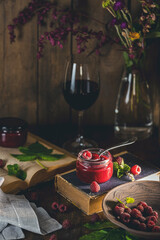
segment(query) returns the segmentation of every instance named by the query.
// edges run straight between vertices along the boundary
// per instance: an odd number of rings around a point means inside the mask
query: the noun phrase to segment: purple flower
[[[126,29],[128,25],[127,24],[126,22],[122,22],[120,26],[122,30],[123,29]]]
[[[135,55],[133,54],[129,54],[129,58],[133,60],[134,58],[135,60]]]
[[[118,1],[114,4],[114,10],[117,11],[123,9],[125,5],[123,1],[120,0]]]
[[[117,25],[118,22],[116,18],[113,18],[110,24],[112,25],[110,26],[114,26]]]
[[[14,25],[8,25],[8,29],[9,31],[13,31],[14,29]]]

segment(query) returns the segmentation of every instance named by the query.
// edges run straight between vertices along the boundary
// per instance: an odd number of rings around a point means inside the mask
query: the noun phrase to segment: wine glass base
[[[67,150],[69,152],[75,155],[78,155],[79,152],[85,149],[98,147],[98,144],[93,140],[84,138],[83,136],[79,136],[81,137],[74,138],[70,140],[69,140],[63,144],[63,148]]]

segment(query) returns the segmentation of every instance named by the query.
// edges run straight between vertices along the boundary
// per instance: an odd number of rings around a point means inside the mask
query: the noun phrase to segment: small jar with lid
[[[103,149],[97,148],[94,148],[90,149],[82,150],[78,155],[78,157],[76,163],[76,172],[77,176],[82,182],[87,183],[92,183],[90,182],[95,181],[98,183],[102,183],[107,181],[112,177],[113,173],[113,169],[112,154],[111,156],[110,152],[105,152],[105,153],[101,155],[101,153],[105,150]]]
[[[27,122],[19,118],[9,117],[5,117],[7,118],[0,118],[0,146],[11,148],[16,148],[25,144],[27,136],[28,126]]]

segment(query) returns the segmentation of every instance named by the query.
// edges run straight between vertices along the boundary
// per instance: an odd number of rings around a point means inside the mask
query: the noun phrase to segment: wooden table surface
[[[38,196],[38,200],[36,202],[37,206],[42,206],[50,215],[61,223],[66,219],[69,219],[72,225],[70,229],[67,230],[63,229],[55,232],[58,240],[78,240],[80,236],[88,232],[83,226],[86,222],[91,222],[91,216],[87,216],[72,204],[55,192],[54,185],[54,180],[40,184],[23,193],[28,197],[30,192],[36,192]],[[159,167],[160,167],[160,151],[158,139],[158,130],[154,129],[153,135],[149,138],[142,141],[139,141],[134,144],[127,147],[124,147],[119,150],[114,150],[113,153],[117,153],[123,150],[126,150],[131,152],[142,158],[145,161],[150,161]],[[73,136],[76,130],[73,126],[60,125],[58,126],[52,126],[30,127],[30,131],[35,134],[61,147],[64,141]],[[89,137],[97,141],[100,146],[105,148],[122,141],[114,136],[112,127],[96,127],[86,127],[84,133]],[[48,234],[47,236],[43,236],[29,232],[24,230],[26,240],[49,240],[52,234]],[[68,210],[64,213],[56,212],[52,210],[51,205],[55,201],[67,205]],[[99,215],[101,219],[105,218],[102,212]]]

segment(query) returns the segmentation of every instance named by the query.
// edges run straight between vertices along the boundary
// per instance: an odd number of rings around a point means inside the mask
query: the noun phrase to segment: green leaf
[[[148,38],[160,38],[160,32],[153,32],[149,34],[145,37]]]
[[[129,165],[125,164],[124,165],[124,169],[123,167],[124,172],[129,172],[130,170],[131,169]]]
[[[122,229],[112,229],[108,234],[107,239],[110,240],[125,240],[125,231]]]
[[[133,64],[133,62],[129,57],[127,52],[123,52],[123,55],[126,67],[128,68],[132,66]]]
[[[124,175],[125,171],[123,169],[119,168],[117,171],[117,177],[120,178]]]
[[[25,171],[21,170],[18,164],[13,164],[15,165],[7,165],[8,171],[8,175],[10,175],[15,176],[23,180],[25,180],[27,175]]]
[[[134,203],[135,199],[134,201],[134,198],[128,197],[127,196],[125,200],[127,204],[132,203]]]
[[[85,235],[79,238],[79,240],[103,240],[107,239],[108,232],[103,230],[99,230],[101,231],[95,231],[91,233]]]
[[[20,152],[24,153],[22,154],[12,154],[12,156],[16,158],[20,161],[31,161],[36,160],[37,163],[41,166],[43,165],[38,161],[55,161],[60,159],[64,157],[64,154],[52,154],[53,150],[54,149],[49,149],[45,147],[41,144],[39,142],[35,142],[27,147],[19,147]],[[43,168],[47,169],[44,165]]]
[[[116,198],[118,201],[119,202],[123,204],[124,204],[120,199]]]
[[[20,154],[22,155],[11,154],[12,156],[16,158],[20,161],[31,161],[36,159],[36,155],[30,155]]]
[[[61,158],[65,156],[61,154],[49,154],[51,155],[43,154],[38,154],[38,156],[40,159],[41,160],[49,161],[53,161],[61,159]]]
[[[120,165],[116,162],[113,162],[113,170],[118,170],[119,166]]]
[[[87,222],[84,226],[89,229],[92,230],[100,230],[106,228],[116,228],[118,227],[109,221],[101,221],[103,222],[88,223]]]
[[[134,237],[131,233],[127,232],[126,233],[125,240],[139,240],[139,238],[135,236]]]
[[[30,152],[39,153],[44,153],[48,154],[52,153],[53,150],[51,149],[49,149],[44,146],[38,142],[36,142],[28,146],[28,150],[29,148]]]

